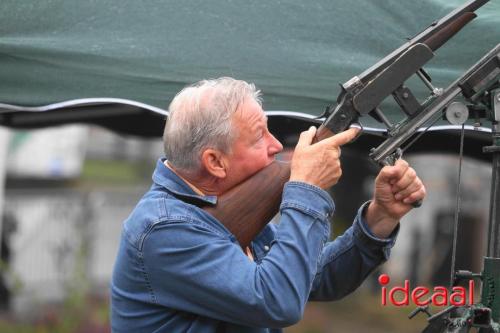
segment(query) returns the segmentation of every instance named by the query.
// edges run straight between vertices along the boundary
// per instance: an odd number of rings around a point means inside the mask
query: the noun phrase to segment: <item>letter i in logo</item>
[[[390,277],[386,274],[381,274],[378,279],[379,282],[382,287],[382,305],[385,306],[387,302],[387,288],[385,287],[390,281]]]

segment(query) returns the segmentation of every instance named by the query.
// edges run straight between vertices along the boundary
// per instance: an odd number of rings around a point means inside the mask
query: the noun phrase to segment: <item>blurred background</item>
[[[47,129],[26,131],[2,129],[2,150],[4,194],[1,228],[0,332],[109,332],[109,282],[118,245],[122,223],[142,195],[150,186],[151,173],[158,157],[162,155],[161,139],[143,139],[120,135],[96,126],[71,125]],[[298,325],[288,328],[286,332],[362,332],[368,330],[375,332],[419,332],[425,325],[424,315],[410,320],[406,316],[414,307],[381,306],[381,288],[376,279],[383,272],[391,277],[391,286],[402,285],[404,279],[409,279],[412,286],[447,286],[449,282],[453,224],[458,166],[458,155],[449,154],[415,155],[406,156],[426,185],[429,194],[422,208],[413,210],[402,222],[401,230],[390,260],[370,276],[357,292],[338,302],[330,303],[309,303],[303,320]],[[480,271],[485,250],[491,173],[488,163],[466,158],[463,168],[462,189],[462,209],[458,239],[457,268]],[[373,178],[378,170],[362,153],[346,148],[343,152],[343,177],[332,193],[338,208],[333,220],[333,239],[350,225],[358,207],[371,196]]]

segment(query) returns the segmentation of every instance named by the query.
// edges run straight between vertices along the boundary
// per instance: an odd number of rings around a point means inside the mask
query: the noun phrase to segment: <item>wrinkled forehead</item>
[[[260,104],[251,97],[247,97],[238,107],[232,118],[233,123],[237,124],[240,128],[244,128],[253,129],[257,126],[267,124],[267,117],[262,108]]]

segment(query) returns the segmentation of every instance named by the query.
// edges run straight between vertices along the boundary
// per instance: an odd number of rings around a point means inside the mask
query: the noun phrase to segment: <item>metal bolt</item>
[[[443,88],[434,88],[432,93],[433,93],[434,96],[440,96],[442,95],[444,91]]]
[[[409,96],[408,92],[404,92],[402,96],[403,96],[404,99],[407,99]]]

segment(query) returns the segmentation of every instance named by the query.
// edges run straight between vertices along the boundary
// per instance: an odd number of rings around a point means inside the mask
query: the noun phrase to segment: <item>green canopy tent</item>
[[[16,128],[33,128],[73,122],[95,123],[119,132],[144,136],[160,136],[169,101],[184,86],[204,78],[231,76],[253,82],[264,92],[264,108],[270,111],[270,129],[285,141],[313,122],[329,103],[334,102],[340,90],[338,84],[365,70],[434,21],[463,4],[463,0],[384,1],[362,0],[351,1],[321,0],[307,2],[295,0],[275,1],[216,0],[212,1],[154,1],[109,0],[93,1],[58,0],[37,2],[3,0],[0,9],[0,124]],[[447,86],[500,41],[500,2],[492,0],[476,12],[479,16],[441,48],[426,67],[437,86]],[[368,145],[374,146],[371,138],[364,138]]]

